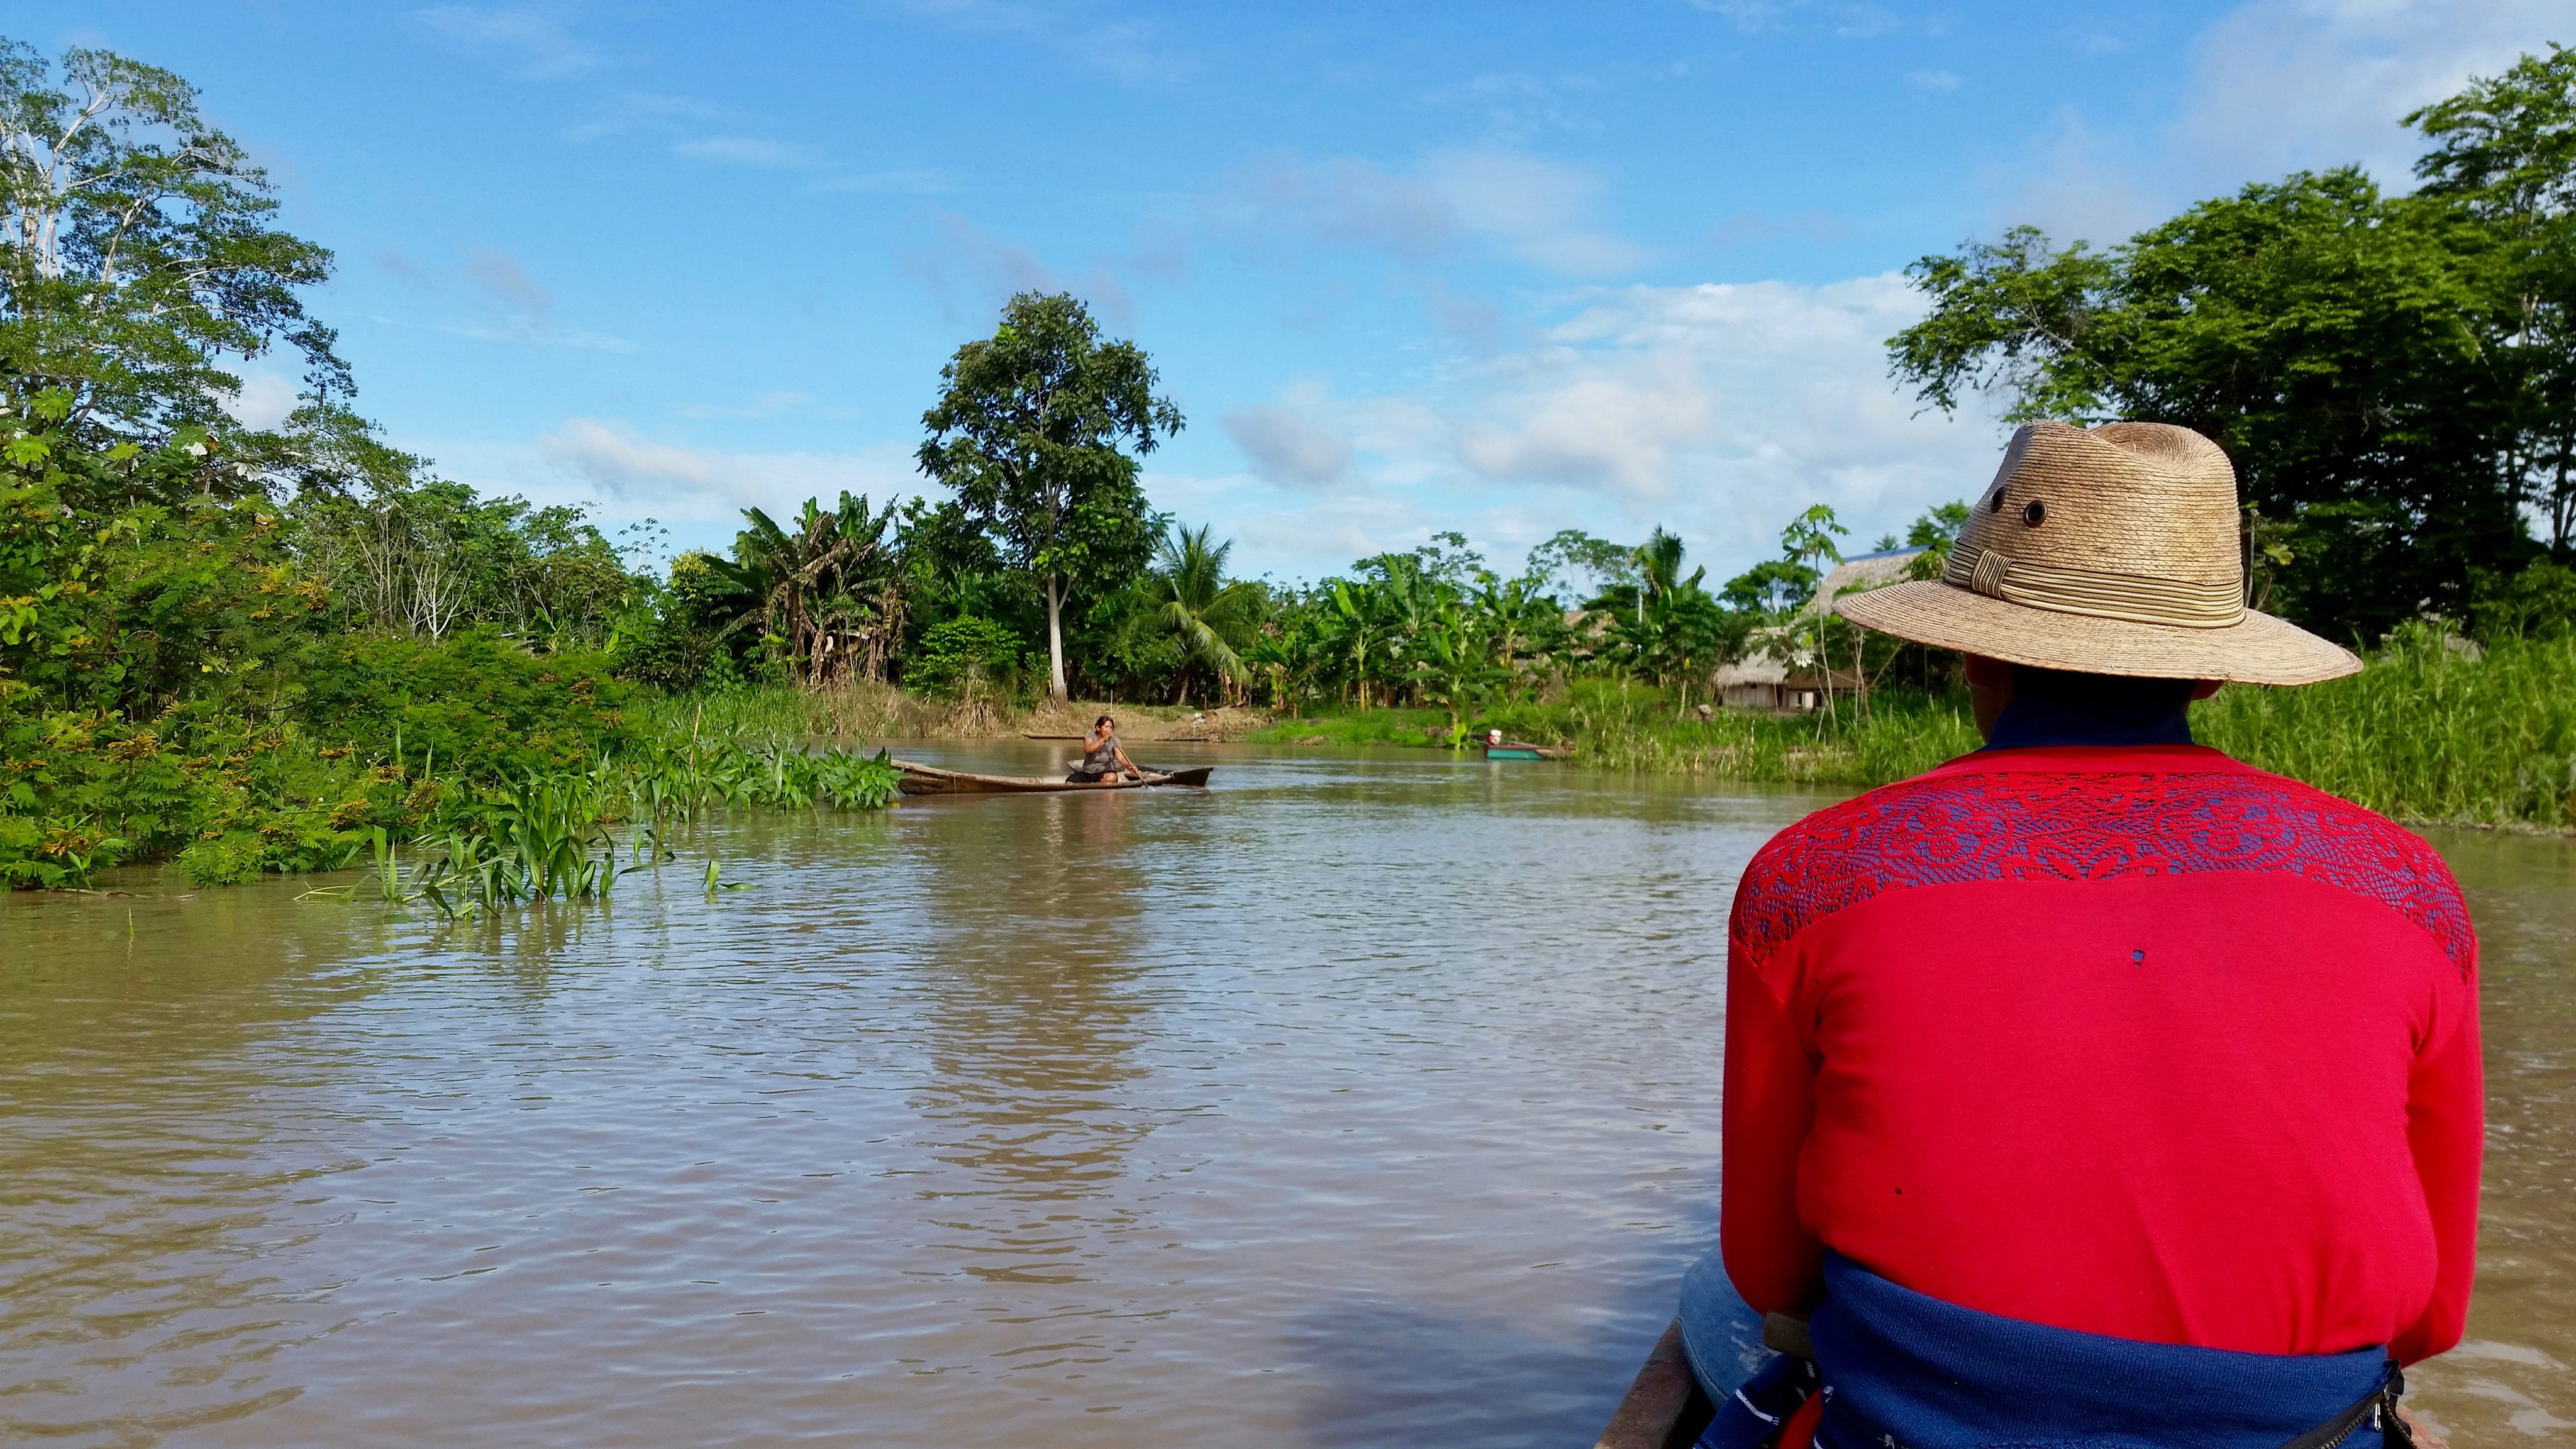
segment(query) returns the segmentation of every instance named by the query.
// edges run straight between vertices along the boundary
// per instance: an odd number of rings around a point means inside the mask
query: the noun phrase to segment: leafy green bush
[[[934,626],[923,634],[919,651],[906,669],[906,683],[917,691],[958,696],[981,684],[1007,693],[1017,692],[1027,646],[1016,632],[995,620],[964,614]]]
[[[443,641],[358,635],[324,644],[304,661],[302,715],[335,744],[346,744],[372,759],[429,757],[437,771],[485,778],[578,766],[634,744],[636,735],[624,713],[632,688],[611,676],[604,656],[580,653],[536,655],[489,630],[477,629]]]
[[[179,853],[176,864],[189,881],[200,885],[239,884],[256,878],[265,868],[265,855],[258,834],[247,830],[232,830],[188,846]]]

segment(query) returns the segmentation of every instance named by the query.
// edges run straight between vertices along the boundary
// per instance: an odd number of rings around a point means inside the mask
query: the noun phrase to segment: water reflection
[[[936,1247],[967,1255],[965,1271],[996,1282],[1064,1284],[1082,1281],[1084,1244],[1136,1226],[1131,1209],[1075,1207],[1123,1174],[1127,1153],[1153,1129],[1155,1115],[1121,1093],[1144,1070],[1135,1057],[1154,1005],[1142,914],[1147,889],[1134,856],[1137,809],[1161,805],[1120,792],[1083,797],[935,801],[918,808],[954,817],[915,822],[913,863],[925,910],[949,935],[944,950],[918,968],[933,993],[923,1021],[933,1071],[914,1099],[935,1156],[967,1174],[964,1183],[943,1178],[921,1191],[954,1237]]]

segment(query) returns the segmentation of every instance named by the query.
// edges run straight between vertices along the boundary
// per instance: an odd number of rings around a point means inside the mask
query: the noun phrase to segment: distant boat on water
[[[1171,772],[1145,772],[1140,779],[1109,778],[1095,783],[1076,782],[1060,777],[1013,777],[952,771],[899,759],[891,761],[902,774],[897,786],[903,794],[917,796],[963,794],[1027,793],[1147,788],[1159,786],[1205,787],[1213,767],[1203,767]]]

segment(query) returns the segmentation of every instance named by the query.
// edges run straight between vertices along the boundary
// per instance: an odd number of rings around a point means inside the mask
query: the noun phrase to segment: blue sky
[[[16,0],[5,32],[43,47],[98,44],[181,71],[281,183],[288,226],[338,252],[338,275],[312,299],[358,372],[361,407],[448,476],[544,501],[589,503],[606,526],[659,517],[677,544],[722,545],[745,503],[782,509],[814,491],[923,492],[908,463],[942,361],[1021,287],[1069,288],[1151,352],[1190,425],[1146,470],[1155,504],[1234,539],[1243,571],[1309,578],[1455,528],[1503,562],[1564,526],[1624,539],[1672,525],[1719,578],[1772,551],[1783,520],[1812,501],[1833,503],[1861,543],[1983,483],[2001,439],[1991,418],[1922,416],[1885,378],[1882,341],[1919,311],[1900,271],[1912,258],[2028,220],[2058,235],[2114,239],[2195,199],[2294,168],[2361,161],[2397,185],[2413,153],[2396,117],[2550,39],[2576,40],[2564,0],[2288,0],[2155,4],[1707,0],[1703,3],[1140,5],[1041,0],[406,5],[265,0],[132,4]],[[253,366],[240,409],[263,417],[292,392],[286,365]]]

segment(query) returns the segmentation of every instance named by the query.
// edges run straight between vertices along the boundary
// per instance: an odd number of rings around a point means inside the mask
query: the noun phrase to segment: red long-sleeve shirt
[[[2091,1333],[2255,1352],[2326,1354],[2382,1343],[2408,1363],[2457,1343],[2469,1295],[2483,1126],[2473,933],[2453,880],[2429,844],[2369,811],[2197,746],[2035,748],[1981,753],[1822,811],[1781,833],[1747,866],[1731,921],[1723,1117],[1722,1249],[1731,1280],[1757,1311],[1797,1307],[1815,1292],[1825,1246],[1906,1287],[1973,1309]]]

